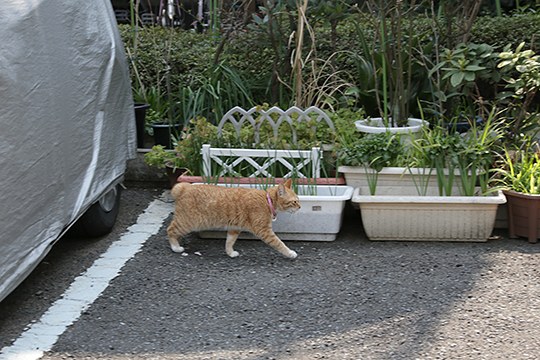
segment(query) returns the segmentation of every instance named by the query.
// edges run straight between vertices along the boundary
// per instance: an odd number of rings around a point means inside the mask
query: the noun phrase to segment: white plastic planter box
[[[493,229],[496,217],[498,205],[506,202],[505,196],[500,192],[490,196],[434,196],[364,195],[356,188],[351,201],[359,206],[363,225],[366,234],[370,240],[430,241],[483,242],[487,241]]]
[[[343,217],[343,212],[346,202],[351,199],[353,192],[353,188],[349,186],[329,186],[321,185],[313,186],[303,185],[298,187],[298,194],[301,205],[301,209],[297,212],[293,214],[285,213],[278,213],[277,219],[273,224],[273,231],[283,240],[318,241],[334,241],[341,228]],[[198,234],[204,238],[225,238],[225,231],[205,231]],[[242,232],[239,238],[255,238],[253,235],[247,232]],[[316,195],[308,195],[313,191],[316,186]],[[239,186],[249,187],[249,185],[241,185]]]
[[[439,191],[437,181],[436,169],[434,169],[395,167],[385,167],[378,173],[376,190],[375,195],[397,194],[409,196],[422,195],[439,196]],[[367,176],[365,167],[357,166],[339,166],[338,171],[344,174],[346,184],[355,188],[360,188],[362,194],[369,194],[368,176],[376,176],[373,174]],[[454,182],[452,190],[452,195],[457,195],[461,194],[459,173],[456,169]],[[419,188],[422,188],[426,182],[425,193],[419,193]]]

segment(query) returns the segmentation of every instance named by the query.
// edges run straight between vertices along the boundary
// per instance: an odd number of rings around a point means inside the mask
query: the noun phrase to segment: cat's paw
[[[229,253],[227,254],[232,258],[238,257],[239,255],[240,254],[236,251],[232,251]]]
[[[181,246],[171,246],[171,250],[176,253],[182,253],[186,250]]]
[[[288,255],[287,256],[288,258],[293,259],[297,258],[297,253],[295,251],[291,250],[290,250]]]

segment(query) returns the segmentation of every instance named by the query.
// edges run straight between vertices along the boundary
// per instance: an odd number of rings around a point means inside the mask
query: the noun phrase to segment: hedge
[[[164,89],[167,70],[167,54],[170,48],[170,78],[173,91],[177,92],[181,88],[196,83],[196,78],[202,76],[214,64],[214,57],[221,38],[211,33],[200,34],[175,28],[145,27],[139,28],[137,35],[137,51],[133,50],[133,29],[128,25],[119,25],[124,43],[129,50],[141,80],[146,87],[158,86]],[[269,97],[272,76],[277,71],[282,76],[287,73],[287,67],[290,63],[290,55],[287,51],[288,36],[291,30],[285,28],[280,42],[282,51],[280,59],[276,60],[276,55],[265,33],[251,29],[233,33],[226,42],[221,58],[227,66],[236,69],[248,83],[256,103],[271,102],[276,100]],[[477,18],[473,28],[470,41],[477,43],[487,43],[499,49],[510,43],[516,45],[523,41],[536,51],[540,51],[540,13],[527,13],[510,16],[496,17],[485,16]],[[355,26],[361,26],[369,36],[369,22],[351,16],[339,24],[337,42],[333,48],[328,24],[317,25],[315,32],[317,51],[313,56],[323,59],[327,58],[335,51],[360,53],[361,49]],[[420,16],[415,21],[416,34],[428,33],[430,29],[430,19]],[[354,70],[354,64],[348,56],[335,57],[334,65],[343,70]],[[290,92],[285,85],[279,84],[286,101],[290,99]],[[281,81],[287,83],[291,81],[291,77],[282,77]],[[132,66],[133,83],[137,85],[137,80]]]

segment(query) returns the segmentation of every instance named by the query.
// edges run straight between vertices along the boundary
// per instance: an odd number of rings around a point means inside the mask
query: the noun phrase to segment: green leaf
[[[505,61],[501,61],[497,66],[498,68],[502,68],[507,66],[511,64],[512,62],[513,61],[506,60]]]
[[[438,64],[428,72],[428,76],[430,77],[436,72],[440,69],[447,63],[444,62],[442,62]]]
[[[462,82],[464,78],[465,74],[466,73],[460,72],[455,72],[450,78],[450,82],[453,87],[458,87]]]
[[[467,72],[464,77],[465,81],[471,82],[475,80],[475,73],[473,72]]]
[[[476,65],[469,65],[465,67],[466,72],[467,71],[474,71],[472,72],[484,70],[487,68],[485,67],[484,67]]]

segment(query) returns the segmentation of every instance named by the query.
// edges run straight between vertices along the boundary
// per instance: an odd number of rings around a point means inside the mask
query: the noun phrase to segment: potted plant
[[[183,156],[176,151],[168,149],[162,145],[154,145],[150,151],[144,154],[144,160],[147,165],[161,169],[165,169],[171,187],[175,185],[177,182],[178,177],[188,171]]]
[[[174,106],[174,102],[170,101],[159,95],[159,93],[149,101],[150,107],[147,111],[147,123],[151,129],[150,133],[154,136],[154,144],[163,146],[168,149],[172,149],[173,147],[174,139],[178,137],[181,130],[181,126],[177,119]]]
[[[217,127],[202,117],[197,117],[190,120],[173,144],[173,149],[168,149],[162,145],[157,145],[144,155],[144,159],[147,164],[162,169],[166,169],[168,173],[176,173],[171,179],[173,185],[178,181],[178,176],[187,176],[187,174],[198,175],[199,179],[202,172],[202,156],[201,151],[203,144],[210,143],[216,143],[217,135]]]
[[[438,180],[443,184],[446,177],[453,179],[449,175],[448,170],[442,166],[439,173],[440,177],[437,177],[436,165],[433,159],[437,146],[439,154],[444,154],[451,140],[437,128],[432,129],[424,128],[422,134],[423,138],[406,144],[399,138],[403,135],[390,133],[366,134],[352,140],[342,139],[339,145],[338,152],[339,172],[344,174],[346,184],[358,188],[362,194],[381,195],[399,189],[399,195],[438,195],[442,194],[438,184]],[[454,189],[454,194],[459,193],[458,184],[452,180],[449,194]]]
[[[385,186],[390,186],[390,176],[387,175],[396,173],[395,168],[400,165],[405,151],[398,134],[387,132],[381,133],[365,134],[350,141],[342,138],[337,149],[339,167],[338,171],[344,174],[347,185],[355,187],[362,187],[364,192],[369,191],[369,194],[375,195],[378,186],[381,182]],[[405,171],[399,171],[398,177]]]
[[[369,0],[365,2],[370,15],[369,19],[373,22],[373,40],[369,41],[359,26],[357,32],[363,48],[363,55],[356,60],[360,63],[358,67],[367,79],[373,82],[374,93],[379,116],[356,121],[355,126],[360,132],[377,133],[388,131],[409,134],[421,131],[421,127],[427,125],[426,121],[411,116],[410,104],[415,101],[417,95],[418,87],[416,76],[416,63],[413,50],[417,47],[418,37],[413,36],[413,28],[410,21],[406,21],[410,14],[414,12],[414,6],[405,4],[398,0],[387,1],[383,0]]]
[[[500,75],[496,68],[497,55],[492,46],[484,43],[480,44],[470,43],[460,43],[451,49],[444,49],[441,54],[436,55],[437,63],[432,66],[428,73],[435,90],[432,93],[433,101],[424,109],[433,116],[435,122],[453,131],[464,133],[473,126],[479,126],[489,115],[483,99],[487,97],[486,93],[495,91]]]
[[[429,164],[428,169],[414,173],[410,172],[418,195],[404,194],[401,185],[382,189],[378,188],[381,194],[372,195],[362,191],[361,187],[356,188],[351,201],[359,206],[364,229],[369,239],[374,240],[447,241],[487,241],[494,226],[498,205],[506,201],[502,192],[493,192],[488,187],[488,168],[492,160],[491,149],[500,136],[496,126],[492,126],[490,119],[484,128],[471,130],[464,136],[454,133],[448,133],[447,129],[438,128],[433,132],[427,131],[422,138],[414,142],[416,156],[423,157],[423,163]],[[434,188],[439,193],[433,194]],[[456,186],[460,192],[455,193]],[[424,186],[429,186],[428,192]]]
[[[226,186],[243,186],[263,188],[274,185],[289,178],[293,179],[302,207],[293,217],[279,216],[274,225],[274,230],[282,239],[291,240],[334,241],[340,229],[346,202],[352,197],[353,187],[336,185],[336,179],[325,177],[321,146],[320,137],[326,140],[336,135],[328,136],[334,129],[332,122],[324,112],[317,108],[311,107],[305,110],[295,107],[284,110],[277,107],[255,107],[248,110],[235,107],[225,114],[217,127],[199,119],[177,147],[178,151],[197,151],[199,163],[195,176],[180,176],[179,181],[200,183],[204,182]],[[206,237],[224,236],[221,232],[205,232],[200,235]],[[280,126],[283,122],[291,126]],[[195,154],[186,157],[195,158]],[[250,237],[246,234],[241,236]]]
[[[510,237],[515,237],[520,236],[527,237],[530,243],[536,243],[540,235],[540,147],[538,143],[530,140],[530,138],[524,142],[522,147],[518,149],[512,150],[505,148],[500,156],[499,167],[495,168],[495,182],[502,188],[507,200],[509,233]]]

